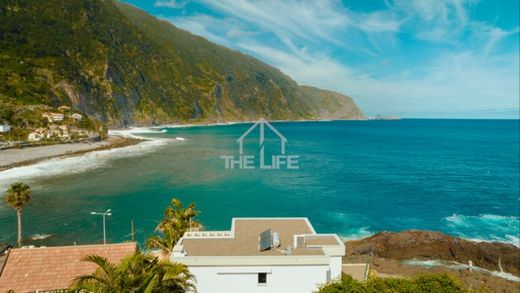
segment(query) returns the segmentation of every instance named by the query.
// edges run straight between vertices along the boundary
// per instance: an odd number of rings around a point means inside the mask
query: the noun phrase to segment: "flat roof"
[[[95,271],[96,266],[89,262],[81,261],[81,258],[87,255],[96,254],[105,257],[112,263],[119,263],[121,259],[133,253],[137,250],[137,245],[135,242],[127,243],[99,245],[86,245],[51,247],[29,248],[21,248],[11,249],[7,257],[5,266],[0,276],[0,292],[6,292],[11,289],[17,292],[34,292],[38,290],[52,290],[69,288],[75,278],[81,275],[89,274]]]
[[[324,250],[318,245],[344,245],[337,241],[335,237],[331,235],[323,236],[317,234],[307,218],[234,218],[232,222],[232,229],[228,232],[196,232],[186,233],[179,244],[182,246],[187,257],[194,256],[283,256],[286,248],[294,245],[294,235],[312,235],[312,241],[308,245],[316,245],[316,247],[297,247],[292,250],[292,255],[310,255],[321,256],[325,255]],[[280,237],[280,247],[268,250],[260,251],[258,246],[260,233],[269,229],[273,232],[278,232]]]

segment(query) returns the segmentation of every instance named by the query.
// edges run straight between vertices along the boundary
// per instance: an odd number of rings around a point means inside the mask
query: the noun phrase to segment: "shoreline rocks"
[[[493,271],[503,271],[520,277],[520,248],[510,244],[495,242],[476,242],[450,236],[439,232],[427,231],[408,230],[400,232],[380,232],[370,237],[359,240],[346,241],[346,257],[352,257],[372,255],[376,257],[402,260],[407,259],[422,259],[454,261],[461,263],[466,264],[471,260],[472,264]]]

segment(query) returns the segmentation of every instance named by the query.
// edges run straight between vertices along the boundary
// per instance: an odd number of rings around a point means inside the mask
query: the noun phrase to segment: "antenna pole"
[[[260,135],[259,139],[260,147],[260,163],[262,168],[264,165],[264,159],[265,155],[264,150],[264,138],[265,140],[264,133],[264,121],[262,120],[260,120],[260,131],[259,129]]]
[[[133,243],[135,240],[134,233],[135,235],[134,230],[134,220],[131,220],[131,238]]]

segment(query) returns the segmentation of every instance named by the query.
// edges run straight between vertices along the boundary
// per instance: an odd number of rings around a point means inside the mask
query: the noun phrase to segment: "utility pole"
[[[134,228],[134,220],[131,220],[131,238],[133,243],[135,240],[134,234],[135,236]]]

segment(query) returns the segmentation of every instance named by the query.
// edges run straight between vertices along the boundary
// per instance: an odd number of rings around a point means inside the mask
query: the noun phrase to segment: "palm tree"
[[[22,210],[25,204],[30,200],[31,196],[31,190],[29,186],[21,182],[17,182],[10,185],[6,192],[4,196],[4,201],[12,207],[17,211],[18,229],[18,237],[17,241],[20,248],[22,244],[22,225],[21,216]]]
[[[195,210],[195,204],[191,203],[187,208],[183,208],[181,201],[179,199],[173,198],[170,205],[165,210],[163,220],[159,224],[155,230],[162,231],[171,227],[185,230],[182,232],[189,231],[194,231],[202,228],[201,223],[193,219],[200,213]]]
[[[125,258],[117,265],[109,262],[106,258],[96,255],[85,256],[82,260],[94,263],[97,267],[96,271],[92,274],[76,277],[70,291],[85,292],[173,292],[186,292],[187,290],[196,291],[193,284],[195,280],[185,265],[177,263],[172,263],[168,261],[161,261],[156,257],[138,251],[133,254]]]
[[[147,246],[150,248],[159,248],[166,257],[170,254],[180,238],[188,231],[196,231],[202,229],[201,223],[193,219],[200,213],[195,208],[194,202],[185,208],[184,208],[180,200],[174,198],[171,200],[171,204],[165,209],[164,216],[160,223],[157,225],[156,230],[158,234],[151,237],[147,240]]]
[[[158,235],[154,235],[147,239],[146,244],[148,248],[156,248],[160,249],[164,257],[168,258],[169,254],[172,252],[174,247],[182,235],[181,236],[172,229],[166,229]]]

